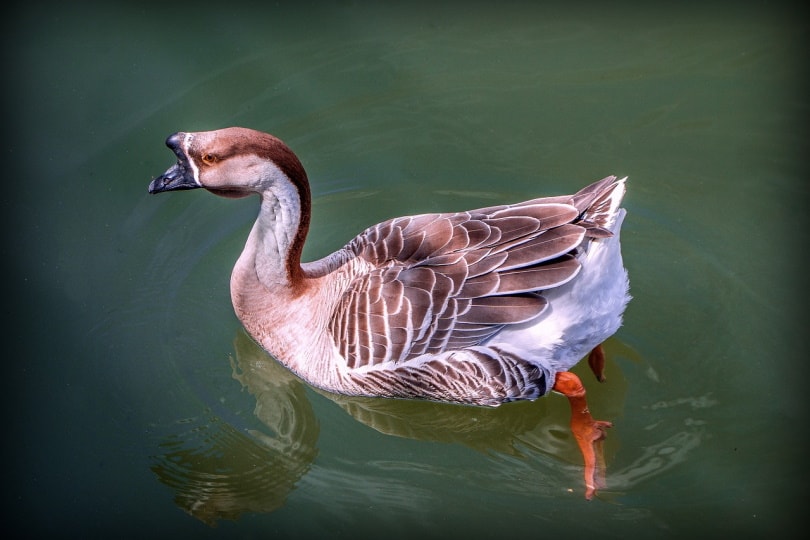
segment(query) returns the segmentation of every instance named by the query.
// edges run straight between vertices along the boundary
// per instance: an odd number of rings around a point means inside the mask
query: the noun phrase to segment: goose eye
[[[205,164],[210,165],[216,162],[218,159],[215,154],[206,153],[202,155],[202,160]]]

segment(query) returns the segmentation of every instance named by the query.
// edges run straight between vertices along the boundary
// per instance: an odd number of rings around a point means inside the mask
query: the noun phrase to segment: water
[[[631,537],[734,534],[753,537],[780,532],[797,523],[806,406],[800,384],[808,372],[798,358],[806,342],[796,250],[806,197],[801,151],[805,149],[802,26],[777,6],[654,10],[517,5],[447,7],[347,4],[226,11],[183,6],[16,9],[6,21],[5,48],[12,70],[7,82],[6,213],[9,312],[5,382],[7,490],[5,507],[14,525],[35,535],[358,537],[378,536],[483,538],[501,534]],[[245,337],[231,310],[227,279],[258,209],[256,200],[225,201],[201,192],[148,197],[146,184],[173,162],[162,141],[173,131],[210,129],[240,124],[275,133],[299,154],[313,183],[314,215],[305,258],[323,257],[370,224],[396,215],[471,208],[572,191],[607,174],[630,175],[623,247],[634,297],[621,330],[607,342],[608,382],[600,386],[579,366],[595,416],[615,423],[606,442],[609,488],[587,504],[581,494],[580,457],[567,429],[568,405],[559,395],[494,410],[400,401],[350,400],[317,392],[285,372]]]

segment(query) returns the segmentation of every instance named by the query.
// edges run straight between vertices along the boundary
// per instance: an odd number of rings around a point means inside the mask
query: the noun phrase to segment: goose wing
[[[333,315],[330,329],[335,343],[351,369],[384,363],[400,363],[421,355],[478,345],[507,325],[520,323],[538,316],[548,305],[541,292],[572,280],[581,267],[573,253],[586,236],[604,236],[606,231],[597,225],[581,220],[583,213],[599,195],[609,177],[571,196],[548,198],[451,214],[430,214],[392,219],[368,229],[345,248],[365,261],[372,270],[357,277],[345,292]]]

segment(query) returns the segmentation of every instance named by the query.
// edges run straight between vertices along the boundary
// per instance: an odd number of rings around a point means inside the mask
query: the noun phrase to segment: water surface
[[[777,6],[656,10],[517,4],[473,7],[347,4],[188,11],[188,6],[16,9],[6,25],[5,47],[14,70],[7,89],[12,132],[7,141],[7,290],[13,306],[6,376],[8,513],[20,529],[42,534],[250,536],[488,538],[495,534],[633,537],[734,534],[753,537],[780,532],[797,523],[806,415],[801,383],[808,373],[798,354],[806,340],[795,251],[807,201],[801,150],[806,149],[803,26]],[[608,174],[629,175],[623,245],[633,296],[622,329],[607,342],[608,382],[599,386],[580,365],[595,416],[615,423],[606,442],[609,487],[590,503],[582,498],[580,456],[568,430],[568,404],[560,395],[492,410],[413,402],[348,399],[319,393],[286,372],[245,337],[230,305],[227,280],[257,211],[257,200],[222,200],[201,191],[148,197],[147,183],[173,162],[162,142],[171,132],[210,129],[238,124],[275,133],[297,151],[312,181],[314,216],[305,258],[323,257],[370,224],[396,215],[472,208],[573,191]]]

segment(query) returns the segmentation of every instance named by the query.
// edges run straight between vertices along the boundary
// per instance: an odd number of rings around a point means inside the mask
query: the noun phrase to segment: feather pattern
[[[573,204],[536,200],[528,203],[453,214],[433,214],[392,219],[366,230],[347,246],[348,251],[366,261],[373,269],[353,282],[343,294],[332,318],[330,333],[349,369],[379,364],[400,364],[423,355],[480,345],[506,325],[525,322],[538,316],[547,306],[547,302],[538,292],[564,284],[578,273],[581,264],[570,253],[582,243],[586,228],[572,223],[580,213]]]

